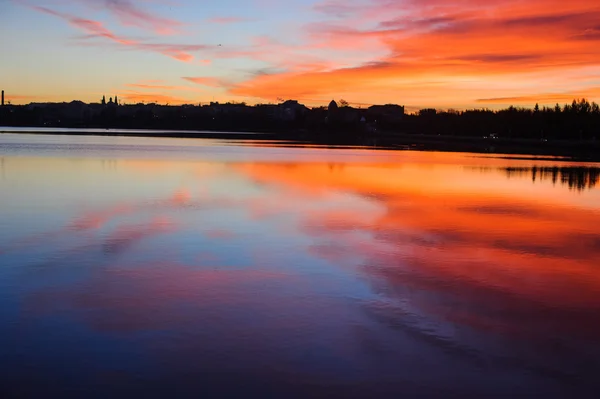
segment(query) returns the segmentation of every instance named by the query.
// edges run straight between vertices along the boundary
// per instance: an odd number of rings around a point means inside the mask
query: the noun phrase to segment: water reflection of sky
[[[189,141],[158,139],[136,146],[140,139],[121,139],[112,158],[104,138],[75,138],[69,150],[63,138],[11,137],[0,142],[2,172],[0,183],[0,336],[5,344],[0,351],[0,370],[9,394],[64,393],[67,386],[73,394],[130,392],[135,394],[246,393],[267,396],[288,394],[349,396],[413,394],[513,394],[580,395],[593,392],[600,354],[600,277],[597,261],[600,250],[600,200],[597,186],[574,191],[568,180],[532,180],[530,169],[581,167],[561,162],[474,157],[461,154],[387,152],[381,151],[239,147],[213,142],[211,146],[180,145]]]

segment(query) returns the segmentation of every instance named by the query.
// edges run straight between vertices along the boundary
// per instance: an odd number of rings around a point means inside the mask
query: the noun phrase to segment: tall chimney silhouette
[[[4,90],[2,90],[1,93],[1,106],[4,106],[4,101],[5,99],[4,94]]]

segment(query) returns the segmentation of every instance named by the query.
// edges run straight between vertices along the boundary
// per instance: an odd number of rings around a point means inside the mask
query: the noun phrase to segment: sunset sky
[[[96,103],[101,97],[118,95],[122,102],[194,103],[216,101],[276,102],[280,99],[297,99],[308,105],[326,104],[332,99],[344,99],[355,105],[397,103],[412,107],[462,108],[565,103],[578,96],[600,101],[600,3],[596,0],[326,0],[231,0],[211,1],[181,0],[0,0],[0,86],[12,103],[79,100]]]

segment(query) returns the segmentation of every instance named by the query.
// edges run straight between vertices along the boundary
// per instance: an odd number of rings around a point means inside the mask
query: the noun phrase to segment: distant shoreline
[[[375,149],[479,153],[560,157],[573,161],[600,162],[600,141],[572,141],[562,140],[544,141],[529,139],[487,138],[480,137],[448,136],[420,134],[382,133],[366,137],[362,137],[333,135],[321,132],[245,132],[188,130],[115,129],[15,127],[0,127],[0,134],[24,134],[81,136],[149,137],[201,139],[240,140],[251,140],[268,142],[279,141],[281,145],[300,146],[305,145],[348,146]]]

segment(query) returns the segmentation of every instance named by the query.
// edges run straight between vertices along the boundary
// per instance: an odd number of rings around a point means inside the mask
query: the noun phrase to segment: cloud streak
[[[219,88],[228,85],[222,80],[217,78],[211,77],[183,77],[184,80],[200,85],[210,87]]]
[[[476,100],[479,103],[484,103],[488,104],[493,103],[502,104],[531,103],[535,102],[546,103],[550,103],[554,102],[558,103],[569,102],[576,98],[600,98],[600,87],[594,87],[578,91],[574,91],[559,93],[544,93],[533,95],[529,95],[510,97],[488,98]]]
[[[32,6],[33,9],[39,12],[57,17],[66,21],[72,26],[82,31],[87,34],[82,39],[84,40],[83,44],[88,44],[86,40],[97,38],[105,39],[112,43],[132,49],[142,51],[152,52],[161,54],[182,62],[192,62],[195,58],[192,52],[207,51],[214,48],[214,46],[189,44],[179,44],[157,43],[145,42],[124,37],[117,34],[107,28],[99,21],[82,18],[66,13],[39,6]]]
[[[131,0],[102,0],[100,1],[94,0],[94,4],[101,3],[103,7],[110,11],[123,25],[132,26],[145,29],[149,29],[159,34],[172,34],[182,27],[182,23],[176,20],[159,16],[146,10],[147,4],[143,8]]]

